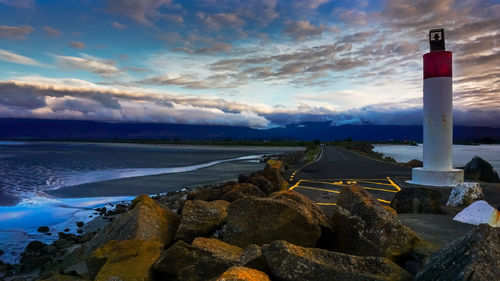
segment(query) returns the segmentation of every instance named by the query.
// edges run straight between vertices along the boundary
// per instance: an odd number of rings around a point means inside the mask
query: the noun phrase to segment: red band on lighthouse
[[[452,53],[449,51],[434,51],[423,55],[424,67],[424,71],[423,76],[424,79],[438,77],[452,77]]]

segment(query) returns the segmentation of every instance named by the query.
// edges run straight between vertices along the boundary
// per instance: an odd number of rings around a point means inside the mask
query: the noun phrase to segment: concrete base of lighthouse
[[[464,183],[464,171],[460,169],[442,170],[433,170],[421,168],[412,168],[412,179],[408,183],[420,185],[433,186],[454,186],[460,183]]]

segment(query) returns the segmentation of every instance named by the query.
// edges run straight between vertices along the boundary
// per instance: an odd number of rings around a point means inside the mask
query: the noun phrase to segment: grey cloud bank
[[[422,121],[421,101],[417,99],[408,100],[403,103],[390,103],[378,104],[347,110],[337,111],[324,107],[315,107],[304,105],[298,108],[288,109],[280,106],[269,108],[217,99],[191,97],[187,96],[181,97],[113,91],[39,86],[34,84],[14,82],[0,82],[0,117],[66,119],[112,121],[156,122],[194,124],[240,126],[256,128],[266,128],[272,126],[315,121],[328,121],[335,125],[343,125],[347,124],[356,125],[420,125]],[[496,110],[459,108],[455,110],[455,125],[499,127],[500,111]]]

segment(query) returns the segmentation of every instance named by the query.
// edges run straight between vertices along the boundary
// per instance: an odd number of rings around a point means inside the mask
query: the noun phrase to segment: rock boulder
[[[401,258],[411,254],[415,246],[423,241],[413,230],[401,224],[395,215],[389,212],[374,198],[365,190],[361,187],[357,185],[351,185],[342,189],[337,199],[337,205],[334,209],[332,219],[335,226],[335,238],[332,250],[345,253],[363,256],[377,256],[386,257],[397,262],[402,262]]]
[[[394,197],[391,202],[390,206],[395,209],[397,213],[440,213],[440,208],[441,194],[437,191],[422,187],[407,187],[396,193]]]
[[[231,190],[222,196],[221,199],[230,202],[232,202],[245,197],[264,197],[266,196],[260,188],[253,184],[249,183],[238,183],[233,186]]]
[[[22,256],[20,262],[22,266],[22,271],[27,272],[31,271],[36,268],[40,267],[52,261],[51,257],[48,250],[52,246],[50,246],[39,241],[31,241],[27,246],[24,251],[21,255]]]
[[[183,241],[179,241],[163,252],[159,259],[156,262],[154,268],[160,280],[168,280],[177,278],[179,280],[207,280],[218,277],[229,268],[239,263],[243,249],[234,246],[215,239],[205,238],[196,238],[191,246]]]
[[[233,182],[227,182],[216,186],[212,186],[200,188],[193,191],[190,191],[187,195],[187,200],[198,200],[209,201],[220,200],[224,195],[225,194],[232,190],[233,186],[237,183]]]
[[[471,182],[465,182],[455,186],[452,190],[446,205],[454,207],[461,206],[468,206],[474,202],[474,201],[481,200],[484,198],[482,190],[479,183]]]
[[[489,203],[483,200],[479,200],[474,202],[469,206],[464,209],[453,218],[454,220],[465,223],[476,225],[484,224],[488,224],[494,227],[500,227],[500,209],[492,207]]]
[[[487,182],[500,182],[499,176],[490,163],[477,156],[475,156],[471,161],[467,163],[464,169],[464,178],[474,180],[479,180]]]
[[[49,227],[45,226],[42,226],[38,228],[37,231],[42,233],[46,233],[49,232],[50,228],[49,230]]]
[[[183,240],[190,243],[195,237],[208,235],[221,226],[225,222],[227,215],[226,211],[230,203],[222,200],[218,200],[210,202],[198,200],[187,200],[183,207],[181,221],[175,237],[176,240]]]
[[[256,269],[265,272],[269,272],[269,269],[266,261],[262,253],[262,248],[257,245],[253,244],[249,246],[243,251],[243,252],[240,257],[240,263],[239,263],[241,266]]]
[[[88,248],[92,251],[104,245],[112,240],[122,241],[131,239],[150,240],[157,240],[164,244],[169,244],[173,241],[174,235],[179,224],[179,219],[178,215],[165,208],[161,207],[158,203],[146,195],[140,195],[132,202],[131,210],[118,217],[100,231],[90,240]]]
[[[279,280],[294,281],[299,280],[303,281],[368,280],[411,280],[411,275],[407,272],[388,259],[380,257],[362,257],[350,255],[314,248],[306,248],[297,246],[284,241],[276,241],[263,247],[263,252],[266,259],[272,272]]]
[[[423,167],[423,162],[417,159],[413,159],[406,163],[407,166],[412,167]]]
[[[272,168],[278,170],[280,172],[284,172],[284,164],[283,162],[279,160],[269,159],[266,164],[265,169],[269,169]]]
[[[498,280],[500,272],[500,228],[494,228],[485,224],[484,223],[464,237],[449,244],[429,257],[422,271],[416,275],[415,280],[419,281],[456,280],[487,281]]]
[[[261,271],[250,268],[242,267],[231,267],[218,278],[217,281],[270,281],[269,277],[263,272]]]
[[[249,182],[257,186],[267,195],[268,195],[274,192],[287,190],[289,186],[287,181],[283,179],[279,170],[271,167],[267,167],[267,168],[261,171],[255,172],[250,175]]]
[[[97,281],[107,281],[111,278],[116,277],[123,281],[153,281],[153,276],[152,269],[153,265],[160,255],[163,244],[158,240],[145,240],[134,239],[130,240],[120,241],[113,240],[96,250],[88,259],[87,266],[91,279]]]
[[[85,279],[83,279],[77,276],[65,275],[57,274],[55,275],[45,279],[40,280],[42,281],[85,281]],[[16,280],[25,280],[23,279],[13,279]]]
[[[231,203],[228,209],[228,214],[226,226],[224,233],[224,241],[241,247],[246,247],[252,244],[262,245],[277,240],[285,240],[299,245],[315,247],[322,233],[322,229],[329,226],[328,220],[322,211],[308,198],[293,191],[279,192],[274,194],[268,198],[244,198]]]

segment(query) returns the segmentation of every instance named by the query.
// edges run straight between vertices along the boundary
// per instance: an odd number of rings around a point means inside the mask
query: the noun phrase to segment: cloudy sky
[[[169,0],[0,0],[0,117],[18,117],[231,125],[264,128],[305,121],[330,121],[334,124],[421,124],[422,90],[422,55],[428,51],[427,33],[430,28],[445,28],[447,49],[453,51],[455,124],[463,125],[500,127],[500,7],[498,0],[486,1],[474,0],[360,1],[314,0],[205,0],[191,1]]]

